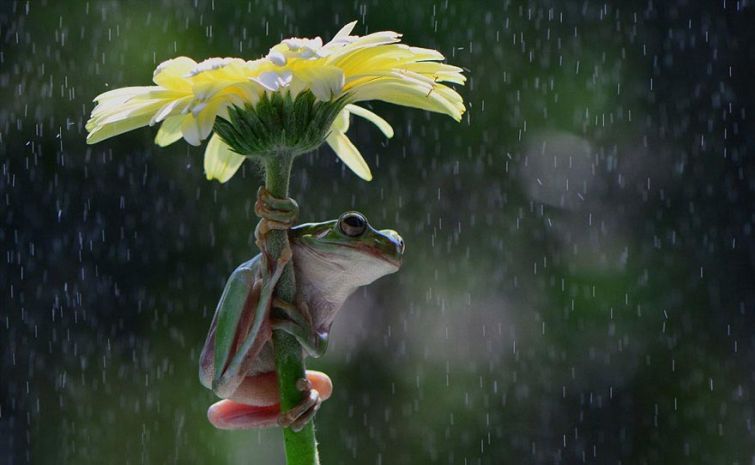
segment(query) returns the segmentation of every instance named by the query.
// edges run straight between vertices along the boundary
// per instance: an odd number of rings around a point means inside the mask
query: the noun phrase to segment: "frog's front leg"
[[[282,199],[275,197],[264,187],[260,186],[257,193],[257,200],[255,204],[255,212],[260,219],[258,224],[255,229],[255,237],[258,247],[265,253],[266,236],[272,230],[286,230],[292,227],[298,215],[298,204],[293,199],[289,198]]]
[[[308,398],[317,397],[316,403],[303,403],[298,405],[284,414],[280,413],[278,385],[276,375],[272,372],[246,377],[235,393],[228,399],[222,400],[212,405],[208,411],[208,419],[216,427],[222,429],[244,429],[283,426],[289,426],[293,429],[301,429],[316,411],[321,401],[328,399],[331,395],[333,387],[331,380],[327,375],[321,372],[308,370],[306,374],[311,390]],[[300,415],[292,420],[288,420],[296,413]],[[300,407],[308,404],[308,408]]]
[[[312,319],[306,304],[300,301],[297,306],[276,297],[273,302],[272,328],[285,331],[294,336],[311,356],[319,357],[327,350],[328,337],[327,333],[319,333],[313,329]],[[265,188],[261,186],[258,190],[255,206],[255,212],[261,219],[254,231],[258,246],[266,254],[265,243],[266,235],[272,230],[285,230],[290,228],[298,215],[298,204],[291,198],[284,199],[276,198]],[[283,252],[290,252],[290,247]]]

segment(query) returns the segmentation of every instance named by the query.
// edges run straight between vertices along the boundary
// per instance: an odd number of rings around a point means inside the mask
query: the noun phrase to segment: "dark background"
[[[349,173],[326,147],[295,162],[292,194],[302,205],[302,221],[331,219],[349,208],[363,211],[377,228],[397,228],[408,244],[403,270],[355,294],[338,317],[329,354],[309,364],[332,375],[336,391],[316,417],[323,464],[747,464],[755,462],[754,410],[755,314],[753,78],[755,16],[749,1],[526,1],[264,2],[258,1],[22,2],[3,0],[0,15],[0,464],[130,464],[283,463],[279,431],[218,432],[207,423],[204,412],[214,397],[197,383],[197,357],[224,280],[235,266],[252,256],[253,196],[260,179],[251,163],[225,186],[204,180],[201,150],[180,142],[164,150],[153,145],[154,129],[140,129],[94,146],[85,145],[85,125],[95,95],[114,87],[149,84],[156,64],[177,55],[259,57],[283,37],[320,35],[327,41],[344,23],[358,18],[357,34],[389,29],[404,32],[406,43],[440,49],[452,63],[468,69],[469,83],[460,90],[470,109],[460,125],[446,117],[376,102],[370,106],[393,124],[397,135],[389,141],[364,121],[353,123],[349,134],[373,168],[376,180],[367,184]]]

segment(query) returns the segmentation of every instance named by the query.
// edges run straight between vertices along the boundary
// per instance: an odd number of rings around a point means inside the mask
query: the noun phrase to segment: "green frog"
[[[222,429],[240,429],[279,426],[300,430],[314,415],[321,405],[332,393],[332,382],[325,373],[308,370],[305,379],[298,380],[297,387],[305,394],[301,403],[284,413],[280,412],[277,379],[271,338],[273,330],[283,330],[293,335],[301,344],[305,355],[317,357],[324,353],[333,321],[345,300],[359,288],[399,269],[404,251],[404,241],[395,230],[375,230],[361,213],[350,211],[331,221],[304,224],[288,229],[296,211],[296,206],[291,199],[272,199],[263,195],[261,231],[257,230],[258,244],[265,244],[258,239],[270,229],[287,229],[291,249],[284,251],[283,258],[271,264],[264,251],[238,267],[229,278],[213,319],[200,359],[200,379],[203,385],[224,399],[212,405],[207,412],[212,425]],[[294,266],[297,298],[295,303],[281,302],[273,296],[273,289],[286,263],[292,256]]]

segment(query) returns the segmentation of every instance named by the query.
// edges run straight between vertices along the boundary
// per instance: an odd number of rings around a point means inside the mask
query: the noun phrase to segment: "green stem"
[[[284,412],[301,402],[303,393],[296,388],[296,381],[306,376],[301,346],[293,336],[277,329],[273,334],[273,343],[279,387],[281,411]],[[311,420],[302,431],[295,432],[288,428],[284,428],[284,443],[287,465],[319,465],[313,422]],[[267,157],[265,163],[266,188],[276,198],[288,198],[289,182],[293,156],[290,152],[280,152]],[[294,271],[291,261],[285,268],[275,290],[276,295],[285,301],[294,302],[296,292]],[[273,260],[277,259],[288,242],[287,231],[272,230],[267,234],[266,247]]]

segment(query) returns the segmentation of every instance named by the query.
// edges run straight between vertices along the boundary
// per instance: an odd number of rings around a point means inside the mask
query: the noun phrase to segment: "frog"
[[[254,209],[262,219],[255,232],[261,252],[250,260],[238,266],[229,278],[215,312],[200,358],[200,382],[223,399],[210,406],[207,415],[211,424],[220,429],[244,429],[280,426],[299,431],[308,423],[332,392],[332,380],[324,373],[310,369],[295,385],[304,394],[301,402],[285,412],[281,412],[272,340],[273,330],[281,330],[293,335],[301,345],[303,356],[320,357],[327,349],[331,328],[336,316],[346,300],[358,289],[400,269],[405,248],[404,240],[392,229],[376,230],[361,212],[347,211],[334,220],[291,226],[299,208],[292,199],[278,199],[261,189]],[[283,302],[275,296],[274,287],[287,263],[293,260],[296,291],[296,302]],[[264,249],[264,237],[273,228],[287,231],[289,243],[277,261],[270,258]],[[218,331],[226,331],[225,337],[218,337]]]

